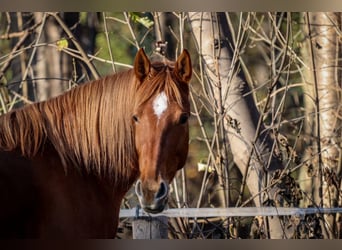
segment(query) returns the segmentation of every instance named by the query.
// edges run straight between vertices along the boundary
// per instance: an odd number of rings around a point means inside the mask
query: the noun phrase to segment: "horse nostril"
[[[159,199],[163,198],[167,195],[168,191],[168,187],[166,183],[163,180],[160,184],[160,186],[158,191],[156,195],[156,198]]]
[[[141,182],[139,179],[136,183],[135,190],[136,194],[140,197],[142,197],[142,191]]]

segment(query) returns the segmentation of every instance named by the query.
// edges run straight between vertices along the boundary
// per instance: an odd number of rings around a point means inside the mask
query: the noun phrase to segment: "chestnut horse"
[[[151,213],[157,213],[163,210],[167,202],[169,184],[178,170],[184,166],[188,151],[188,118],[190,113],[189,96],[189,83],[192,71],[189,53],[185,49],[175,62],[150,62],[142,49],[137,52],[133,69],[79,86],[62,95],[44,102],[36,103],[8,113],[0,117],[0,237],[35,238],[41,237],[64,238],[68,237],[95,238],[115,238],[118,223],[120,206],[124,195],[137,179],[136,190],[142,208]]]

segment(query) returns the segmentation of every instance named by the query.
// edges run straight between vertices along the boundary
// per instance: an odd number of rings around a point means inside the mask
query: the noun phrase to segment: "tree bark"
[[[324,207],[338,207],[340,200],[341,159],[341,76],[340,70],[341,64],[340,60],[341,52],[340,43],[341,17],[339,13],[320,13],[306,13],[307,21],[309,29],[309,35],[311,42],[312,63],[313,85],[315,90],[316,110],[316,126],[317,130],[316,134],[319,159],[316,168],[316,172],[319,173],[314,183],[316,191],[314,197],[315,203]],[[336,215],[324,215],[325,223],[325,238],[336,238],[337,234]]]
[[[35,72],[35,78],[40,79],[35,83],[36,89],[36,100],[41,101],[46,100],[52,97],[60,94],[66,89],[65,84],[61,83],[62,75],[61,52],[56,49],[51,47],[44,46],[37,49],[36,57]],[[53,18],[47,18],[45,25],[41,35],[41,39],[38,43],[55,43],[61,39],[61,33],[60,29],[54,22]],[[34,14],[36,22],[40,22],[42,20],[44,13],[38,12]]]

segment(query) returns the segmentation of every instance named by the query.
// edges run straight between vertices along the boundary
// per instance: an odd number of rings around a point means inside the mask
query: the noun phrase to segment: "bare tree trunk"
[[[319,159],[316,171],[319,175],[314,183],[316,191],[314,197],[316,204],[325,207],[335,207],[339,206],[341,169],[341,77],[340,70],[341,64],[340,60],[341,50],[340,46],[341,16],[337,13],[307,13],[307,20],[311,42],[312,64],[315,94],[317,116],[316,123],[317,130],[316,134]],[[337,238],[337,233],[336,220],[335,215],[324,215],[325,223],[325,238]]]
[[[29,88],[30,82],[28,77],[25,82],[20,83],[22,77],[28,69],[26,64],[29,54],[32,49],[27,50],[22,50],[19,57],[14,57],[11,62],[10,66],[13,76],[13,82],[17,83],[7,87],[11,90],[21,95],[26,99],[31,100],[33,99],[32,92],[32,88]],[[34,26],[34,23],[31,18],[32,17],[31,13],[21,12],[9,12],[8,15],[10,22],[10,27],[8,32],[22,32],[30,27]],[[25,47],[29,47],[32,42],[32,36],[27,35],[24,39],[24,35],[21,37],[10,39],[11,49],[17,48],[17,50],[21,49]],[[18,107],[23,103],[19,102],[13,106]],[[17,47],[19,43],[22,44],[18,47]]]
[[[273,158],[271,153],[272,143],[268,134],[264,132],[260,116],[255,104],[244,76],[239,66],[239,54],[238,47],[234,48],[229,30],[225,13],[195,12],[189,12],[188,16],[197,45],[199,54],[204,67],[206,76],[209,82],[208,89],[215,107],[214,111],[218,116],[217,120],[221,127],[225,137],[228,139],[234,160],[244,177],[248,187],[254,198],[254,202],[256,206],[262,206],[265,199],[276,199],[273,195],[277,193],[276,186],[267,193],[267,198],[263,197],[263,189],[268,185],[267,181],[275,170],[279,170],[283,167]],[[280,238],[284,237],[282,228],[279,219],[275,217],[269,221],[271,238]],[[280,201],[274,201],[278,206]]]
[[[91,73],[96,78],[99,76],[91,70],[85,62],[67,54],[63,51],[53,46],[39,46],[36,52],[35,59],[35,74],[34,78],[39,78],[36,82],[36,100],[41,101],[58,95],[62,93],[70,87],[70,80],[77,81],[81,78],[84,82],[90,79],[86,76]],[[55,44],[62,39],[66,39],[68,48],[72,49],[81,55],[85,61],[87,56],[86,53],[93,53],[95,44],[97,13],[87,13],[87,20],[88,22],[84,28],[80,22],[80,13],[74,12],[60,13],[59,21],[56,19],[57,15],[47,15],[39,42],[41,44]],[[45,13],[34,13],[35,19],[37,23],[41,21]],[[76,46],[75,41],[79,44],[82,48]],[[63,25],[59,22],[64,22]]]
[[[60,79],[62,79],[61,51],[58,51],[56,48],[45,46],[38,48],[36,55],[35,74],[35,78],[39,78],[35,85],[36,87],[36,100],[41,101],[46,100],[54,96],[61,94],[66,88],[63,84]],[[38,43],[55,43],[61,39],[61,32],[60,27],[57,26],[52,18],[48,18],[45,23],[45,26],[41,35],[41,39]],[[34,14],[36,22],[40,22],[42,20],[44,13],[38,12]]]

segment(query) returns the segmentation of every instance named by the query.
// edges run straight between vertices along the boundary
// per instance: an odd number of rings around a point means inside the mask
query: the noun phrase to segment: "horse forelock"
[[[149,100],[154,96],[162,92],[166,94],[168,100],[174,101],[183,109],[187,109],[186,104],[188,104],[187,99],[188,91],[188,85],[177,82],[173,74],[174,64],[172,63],[165,64],[160,62],[155,62],[157,63],[152,64],[152,68],[150,73],[145,81],[138,87],[135,103],[135,109],[141,106]]]

